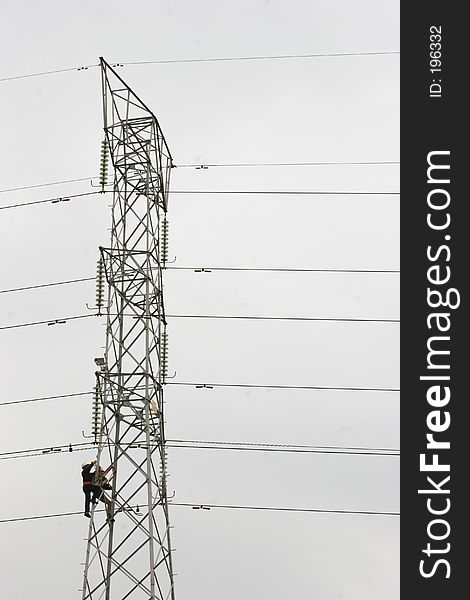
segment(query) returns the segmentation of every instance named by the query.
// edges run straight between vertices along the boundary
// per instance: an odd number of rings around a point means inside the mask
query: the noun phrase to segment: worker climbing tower
[[[163,409],[163,387],[166,364],[166,325],[163,298],[162,271],[166,257],[166,241],[161,234],[166,213],[172,159],[156,117],[125,83],[111,66],[101,59],[105,143],[103,150],[108,150],[114,175],[110,248],[100,248],[99,283],[102,309],[107,315],[105,355],[94,360],[99,367],[93,403],[93,428],[98,450],[98,467],[111,468],[107,475],[111,489],[107,492],[112,504],[112,514],[107,520],[102,502],[93,508],[87,544],[82,600],[174,600],[174,594],[166,479],[166,460]],[[103,302],[103,269],[108,290],[107,303]]]

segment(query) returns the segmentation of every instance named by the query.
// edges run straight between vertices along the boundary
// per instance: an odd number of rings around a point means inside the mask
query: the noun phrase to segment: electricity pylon
[[[109,248],[100,248],[101,273],[105,273],[108,290],[108,299],[105,355],[96,360],[98,365],[95,409],[98,467],[112,468],[107,474],[111,511],[107,519],[101,503],[93,507],[87,545],[82,600],[174,600],[174,593],[166,478],[166,460],[163,409],[163,388],[166,364],[165,349],[166,325],[163,298],[162,272],[165,250],[161,227],[165,220],[172,158],[156,117],[119,76],[114,69],[101,58],[104,130],[114,172],[111,241]]]

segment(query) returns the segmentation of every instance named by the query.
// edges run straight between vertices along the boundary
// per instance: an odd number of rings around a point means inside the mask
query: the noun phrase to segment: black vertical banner
[[[470,199],[466,184],[470,177],[468,142],[470,135],[469,117],[470,107],[466,97],[468,65],[468,35],[463,3],[430,1],[423,3],[403,3],[401,20],[401,109],[402,113],[401,252],[402,291],[401,402],[402,477],[401,482],[401,599],[451,600],[468,596],[469,558],[470,488],[470,423],[469,412],[470,398],[464,381],[470,370],[468,343],[470,328],[467,323],[470,244],[469,217]]]

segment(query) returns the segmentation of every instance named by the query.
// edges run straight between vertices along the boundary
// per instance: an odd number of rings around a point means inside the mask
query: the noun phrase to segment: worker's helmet
[[[91,461],[87,462],[82,463],[81,468],[82,466],[82,469],[89,464],[90,464]]]

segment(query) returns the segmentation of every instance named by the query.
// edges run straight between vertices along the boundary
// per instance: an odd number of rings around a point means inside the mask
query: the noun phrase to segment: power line
[[[175,385],[193,387],[200,389],[225,388],[271,389],[290,390],[334,391],[361,391],[384,392],[400,392],[399,388],[381,388],[359,387],[342,387],[320,386],[296,385],[280,385],[258,384],[222,383],[199,383],[167,381],[164,385]],[[0,402],[0,407],[19,404],[28,403],[89,395],[93,393],[92,391],[85,392],[47,396],[4,402]]]
[[[400,192],[384,192],[380,191],[376,192],[368,191],[319,191],[273,190],[269,191],[249,190],[208,190],[204,191],[198,190],[169,190],[168,194],[179,195],[260,195],[277,196],[281,195],[300,196],[392,196],[398,196]],[[17,208],[53,202],[67,201],[71,198],[74,198],[109,192],[109,190],[96,190],[98,191],[72,195],[68,195],[36,201],[14,204],[0,207],[0,210]]]
[[[67,317],[56,319],[52,319],[41,321],[32,322],[5,326],[0,327],[0,330],[5,330],[21,328],[45,324],[51,326],[53,325],[64,324],[68,321],[81,319],[99,316],[94,314],[89,314],[85,315],[82,315]]]
[[[201,389],[224,388],[236,388],[259,389],[272,389],[305,390],[340,391],[356,391],[379,392],[399,392],[400,388],[356,387],[324,386],[302,385],[270,385],[250,384],[216,383],[181,382],[171,381],[167,381],[165,385],[187,386]]]
[[[22,207],[47,203],[53,203],[66,202],[73,198],[89,196],[98,194],[107,193],[100,190],[97,191],[71,195],[67,195],[30,202],[20,203],[4,206],[0,206],[0,210],[11,209]]]
[[[173,168],[192,168],[197,170],[211,168],[250,167],[280,167],[303,166],[366,166],[399,165],[400,161],[315,161],[310,162],[277,162],[267,163],[263,162],[241,163],[190,163],[178,165],[173,165]],[[94,175],[86,177],[36,184],[25,186],[2,189],[0,189],[0,193],[10,192],[52,186],[71,183],[75,182],[90,181],[94,179],[98,179],[98,176]]]
[[[401,161],[313,161],[311,162],[272,162],[268,163],[264,162],[238,163],[193,163],[173,165],[173,168],[194,168],[198,170],[202,170],[210,168],[253,167],[274,167],[317,166],[370,166],[393,165],[399,165]]]
[[[334,446],[283,444],[257,443],[251,442],[247,443],[243,442],[187,440],[171,440],[166,440],[165,446],[170,448],[237,451],[270,452],[316,454],[330,454],[364,456],[399,456],[399,450],[386,448],[362,447]],[[0,460],[6,460],[24,458],[29,458],[37,456],[48,456],[59,453],[70,453],[80,451],[89,451],[96,450],[96,445],[87,442],[53,446],[0,453]],[[137,444],[143,449],[147,448],[147,444]]]
[[[309,322],[313,321],[332,322],[356,322],[379,323],[399,323],[400,319],[381,319],[359,318],[334,318],[312,317],[272,316],[242,315],[202,315],[166,314],[167,318],[209,319],[236,320],[264,320],[287,321],[300,321]]]
[[[240,57],[221,57],[211,58],[189,59],[177,59],[146,61],[139,61],[120,63],[124,66],[147,65],[159,64],[192,63],[219,62],[249,61],[266,60],[306,59],[307,58],[328,58],[343,57],[374,56],[399,55],[400,51],[373,51],[371,52],[328,53],[293,54],[287,55],[268,55]]]
[[[84,513],[80,512],[69,512],[67,513],[61,513],[42,515],[23,517],[14,518],[6,519],[0,519],[0,523],[11,523],[16,522],[37,520],[69,516],[80,515]],[[95,512],[103,512],[103,511],[95,509]]]
[[[207,267],[175,266],[166,266],[165,270],[175,270],[188,271],[208,273],[213,272],[269,272],[292,273],[341,273],[364,274],[398,274],[401,270],[385,269],[333,269],[319,268],[315,269],[305,268],[267,268],[245,267],[215,267],[211,266]],[[15,288],[0,290],[0,294],[10,293],[63,285],[92,281],[95,281],[95,277],[84,277],[75,279],[43,284],[31,285]]]
[[[314,58],[331,58],[369,56],[378,56],[399,55],[400,51],[373,51],[371,52],[329,53],[302,54],[288,55],[269,55],[238,57],[214,57],[195,59],[174,59],[147,61],[138,61],[112,64],[115,67],[146,65],[197,63],[220,62],[250,61],[271,60],[301,59]],[[97,64],[45,71],[0,78],[0,82],[36,77],[75,71],[81,71],[99,67]]]
[[[216,509],[230,509],[241,510],[264,511],[280,511],[285,512],[308,513],[331,514],[342,514],[370,516],[399,516],[400,512],[384,511],[368,511],[337,509],[324,509],[308,508],[286,507],[258,506],[238,505],[207,504],[195,503],[185,503],[169,502],[169,506],[188,507],[194,509],[201,509],[205,510]],[[1,519],[0,523],[10,523],[37,520],[55,518],[82,515],[81,511],[60,513],[5,519]],[[95,512],[106,512],[103,510],[95,509]]]
[[[182,449],[196,449],[209,450],[263,452],[267,453],[271,452],[280,453],[313,454],[329,455],[356,456],[393,457],[400,457],[399,453],[395,452],[376,452],[372,450],[368,451],[338,450],[317,449],[303,450],[287,448],[261,448],[257,447],[221,446],[208,446],[188,444],[187,445],[166,443],[165,448]],[[39,456],[47,456],[59,454],[67,454],[71,452],[96,450],[96,447],[72,448],[72,450],[64,449],[53,447],[40,451],[28,453],[24,452],[18,453],[12,453],[8,456],[0,455],[0,461],[33,458]]]
[[[37,188],[44,187],[52,186],[61,184],[65,184],[74,182],[89,181],[92,179],[96,178],[96,176],[92,176],[94,177],[79,178],[52,182],[37,184],[26,186],[18,187],[3,189],[0,190],[0,193],[10,192]]]
[[[399,319],[373,319],[351,318],[334,318],[312,317],[291,317],[240,315],[191,315],[167,314],[166,318],[201,319],[241,320],[265,320],[288,321],[313,322],[351,322],[374,323],[400,323]],[[64,324],[68,321],[106,315],[87,314],[68,317],[64,317],[53,319],[4,326],[0,326],[0,330],[16,329],[45,324],[49,326],[60,324]]]
[[[383,448],[359,446],[354,447],[352,446],[310,445],[288,444],[283,444],[244,442],[232,442],[208,440],[188,440],[168,439],[166,443],[181,444],[208,444],[218,446],[223,445],[227,445],[239,447],[248,447],[255,446],[260,448],[265,447],[268,449],[288,449],[311,450],[325,449],[330,450],[366,451],[375,452],[389,453],[392,455],[398,455],[400,451],[396,448]]]
[[[213,508],[220,509],[234,509],[260,511],[280,511],[287,512],[310,513],[348,514],[373,516],[399,516],[400,512],[384,511],[364,511],[354,510],[332,509],[299,508],[295,507],[279,507],[257,506],[230,505],[214,504],[204,504],[196,505],[193,503],[182,503],[170,502],[168,506],[176,506],[197,508],[204,509],[209,509]]]
[[[198,444],[187,444],[177,443],[179,444],[166,443],[165,446],[172,448],[194,449],[215,450],[244,451],[285,453],[314,454],[342,455],[359,456],[400,456],[395,452],[390,452],[376,451],[372,449],[368,451],[363,451],[344,449],[308,449],[276,447],[251,447],[239,445],[229,445],[229,442],[225,443],[221,442],[219,446]]]
[[[0,402],[0,406],[14,405],[19,404],[37,402],[58,399],[75,397],[89,395],[93,393],[91,390],[86,392],[76,393],[56,395],[52,396],[46,396],[35,398],[19,400],[14,401]]]
[[[301,273],[313,273],[317,272],[332,273],[372,273],[383,274],[394,273],[392,274],[400,273],[400,270],[382,269],[339,269],[317,268],[267,268],[245,267],[211,267],[171,266],[166,266],[164,270],[190,270],[196,272],[202,272],[207,273],[212,271],[249,272],[278,272]]]
[[[19,458],[27,458],[35,456],[47,456],[56,453],[60,453],[64,451],[67,453],[82,450],[90,450],[97,449],[90,443],[85,443],[61,445],[39,448],[25,450],[4,452],[0,453],[0,460],[14,459]]]
[[[83,282],[91,281],[95,281],[95,277],[88,277],[86,278],[80,278],[71,280],[67,280],[58,282],[54,282],[45,284],[32,285],[15,288],[6,289],[4,290],[0,290],[0,294],[3,294],[16,292],[30,290],[38,289],[56,286],[65,285]]]
[[[29,78],[62,73],[74,71],[80,71],[98,67],[98,64],[91,65],[85,65],[85,66],[60,69],[38,72],[27,74],[0,78],[0,82]]]
[[[353,195],[362,196],[372,195],[379,196],[396,196],[400,195],[400,192],[379,191],[332,191],[326,190],[320,191],[316,190],[312,191],[308,190],[169,190],[168,194],[205,195],[213,194],[224,195],[293,195],[308,196],[312,195],[331,196]]]

